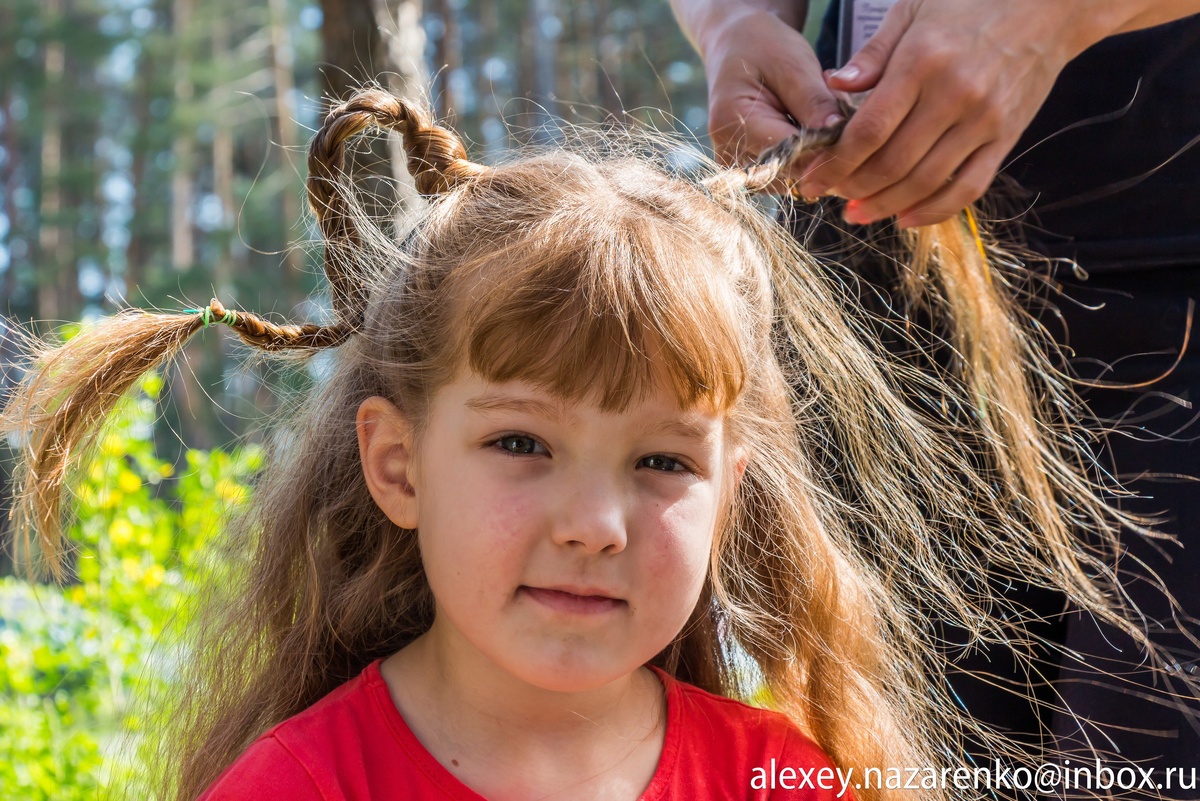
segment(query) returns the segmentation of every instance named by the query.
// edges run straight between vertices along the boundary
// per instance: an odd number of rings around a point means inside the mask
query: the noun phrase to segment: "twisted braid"
[[[833,126],[823,127],[800,127],[798,132],[765,150],[749,164],[722,171],[701,183],[712,191],[755,194],[767,192],[776,181],[781,178],[802,155],[834,145],[839,140],[847,121],[854,115],[855,107],[845,100],[839,99],[839,106],[845,121]],[[796,195],[792,180],[783,179],[788,194]]]
[[[332,109],[310,145],[308,159],[309,178],[307,184],[309,203],[320,224],[326,243],[325,270],[333,289],[333,302],[340,319],[350,322],[357,321],[365,298],[353,275],[350,250],[360,243],[348,210],[343,166],[345,145],[351,138],[372,126],[400,132],[407,157],[407,167],[419,192],[425,196],[445,193],[462,181],[488,174],[492,169],[469,161],[462,141],[451,131],[435,124],[424,110],[381,89],[360,90],[346,102]]]
[[[315,349],[338,346],[353,333],[354,327],[344,322],[326,326],[308,323],[300,325],[290,324],[276,324],[252,312],[228,310],[214,297],[208,307],[194,311],[200,314],[199,327],[207,327],[210,320],[225,323],[235,330],[243,341],[260,349],[271,351],[308,348]]]

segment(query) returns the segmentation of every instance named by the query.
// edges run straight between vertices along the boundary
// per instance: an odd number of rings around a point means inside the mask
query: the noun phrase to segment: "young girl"
[[[282,325],[219,304],[185,316],[125,312],[43,354],[5,410],[4,428],[27,437],[15,523],[40,538],[52,569],[60,565],[63,484],[88,439],[123,392],[199,330],[221,321],[263,351],[334,349],[333,369],[286,428],[247,513],[230,525],[230,565],[246,567],[235,587],[214,589],[214,610],[200,620],[190,677],[162,745],[167,794],[178,799],[563,799],[898,798],[914,788],[883,780],[890,770],[920,770],[922,799],[964,798],[974,792],[945,778],[962,764],[962,737],[986,738],[1003,758],[1005,740],[963,718],[938,677],[946,655],[927,611],[991,640],[1020,634],[1020,615],[980,577],[1014,575],[1067,590],[1083,606],[1117,617],[1081,567],[1096,558],[1063,533],[1069,520],[1107,531],[1107,508],[1039,404],[1064,397],[1050,374],[1016,385],[997,348],[1031,359],[992,279],[976,270],[984,241],[968,228],[946,228],[917,243],[921,280],[939,281],[960,324],[951,342],[971,369],[939,377],[914,373],[873,345],[867,323],[842,304],[828,275],[746,196],[769,185],[802,143],[790,142],[749,170],[711,170],[699,180],[670,173],[637,140],[541,152],[492,168],[469,162],[459,139],[407,102],[371,89],[333,110],[310,146],[309,197],[324,234],[335,319],[327,325]],[[400,244],[363,213],[340,166],[349,139],[373,125],[401,133],[416,186],[431,204]],[[979,357],[979,332],[1000,322],[1005,332]],[[978,436],[974,451],[950,436],[964,427]]]

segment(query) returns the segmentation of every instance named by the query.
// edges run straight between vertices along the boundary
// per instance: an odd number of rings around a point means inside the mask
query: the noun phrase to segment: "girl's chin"
[[[608,660],[601,664],[588,660],[562,660],[561,656],[556,660],[544,662],[531,662],[524,658],[519,666],[514,665],[510,672],[518,679],[531,686],[548,692],[565,693],[583,693],[598,690],[628,679],[643,663],[615,664]]]

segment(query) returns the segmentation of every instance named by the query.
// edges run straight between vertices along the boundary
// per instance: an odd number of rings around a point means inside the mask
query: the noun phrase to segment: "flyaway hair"
[[[239,310],[227,320],[244,341],[263,350],[334,348],[331,368],[293,418],[279,421],[274,453],[250,503],[220,539],[234,582],[217,588],[188,635],[190,662],[157,760],[166,796],[191,801],[258,736],[428,630],[434,609],[414,531],[395,527],[373,502],[360,467],[354,418],[364,399],[383,395],[420,427],[431,397],[461,369],[493,382],[520,380],[618,412],[652,387],[661,369],[681,408],[701,404],[726,414],[727,430],[750,454],[742,482],[729,492],[704,590],[687,628],[653,661],[679,678],[734,698],[762,697],[797,721],[843,769],[911,765],[959,768],[964,737],[980,739],[999,757],[1019,758],[1003,735],[967,718],[944,683],[946,653],[935,622],[955,623],[978,640],[1023,645],[1028,614],[996,588],[1013,577],[1062,591],[1079,606],[1129,632],[1156,655],[1121,600],[1108,554],[1119,526],[1137,523],[1116,513],[1078,425],[1078,403],[1013,298],[998,249],[968,216],[917,232],[906,250],[912,302],[940,321],[945,336],[868,317],[839,282],[749,196],[771,185],[798,151],[835,133],[819,131],[780,146],[748,169],[706,166],[699,178],[669,169],[663,138],[627,132],[577,137],[571,146],[524,153],[495,167],[470,163],[460,140],[415,104],[367,89],[332,110],[310,146],[308,192],[323,235],[335,320],[327,326],[276,325]],[[188,316],[126,312],[39,356],[3,412],[3,430],[22,437],[16,531],[35,534],[52,569],[62,562],[63,496],[86,445],[123,391],[226,309],[215,304]],[[341,163],[349,138],[375,128],[400,134],[418,188],[430,203],[397,238],[364,211]],[[952,352],[945,369],[919,369],[879,343],[880,330],[915,352]],[[893,801],[907,791],[876,787],[859,793],[861,801]],[[963,794],[946,788],[922,790],[922,798],[945,801]]]

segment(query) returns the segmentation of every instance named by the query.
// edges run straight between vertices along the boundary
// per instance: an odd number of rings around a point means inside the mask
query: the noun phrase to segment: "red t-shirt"
[[[392,700],[375,661],[360,674],[306,710],[268,730],[209,787],[198,801],[470,801],[486,801],[436,761],[409,729]],[[666,688],[667,718],[664,746],[655,774],[639,801],[726,799],[788,799],[792,801],[853,801],[849,790],[839,797],[843,782],[826,754],[781,714],[711,694],[654,669]]]

